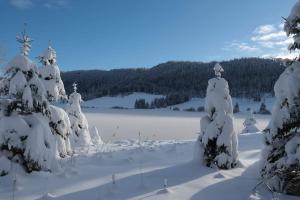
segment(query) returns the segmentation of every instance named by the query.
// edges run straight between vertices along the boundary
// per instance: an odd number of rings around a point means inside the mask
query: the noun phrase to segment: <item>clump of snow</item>
[[[27,81],[22,71],[18,71],[12,78],[10,81],[9,91],[9,95],[17,95],[22,93],[27,83]]]
[[[8,174],[10,170],[11,166],[10,168],[11,164],[11,161],[6,158],[6,156],[1,156],[0,154],[0,176],[3,176]]]
[[[101,139],[100,135],[96,126],[93,126],[90,131],[90,133],[91,139],[94,145],[101,145],[103,144],[103,140]]]
[[[212,167],[214,165],[220,168],[228,169],[236,166],[237,162],[237,135],[234,130],[233,125],[233,113],[232,102],[231,97],[229,93],[229,87],[227,81],[223,78],[221,78],[221,73],[224,69],[218,64],[214,67],[216,78],[213,78],[208,81],[208,85],[205,105],[205,109],[208,115],[201,119],[201,130],[197,142],[200,147],[196,148],[195,152],[202,153],[198,155],[197,154],[193,157],[199,157],[201,161],[204,165]]]
[[[256,126],[256,122],[257,124],[255,117],[254,119],[253,113],[251,109],[249,109],[245,120],[243,124],[244,125],[244,129],[240,132],[243,134],[244,133],[255,133],[260,131]]]
[[[42,115],[38,113],[33,113],[29,115],[24,115],[14,114],[8,117],[4,116],[0,118],[0,143],[2,148],[13,154],[7,154],[8,157],[12,158],[12,156],[21,156],[23,164],[26,170],[30,172],[34,170],[54,170],[57,168],[56,157],[56,142],[50,129],[46,118]]]
[[[52,105],[49,106],[50,110],[50,115],[49,120],[50,118],[50,123],[49,123],[53,133],[55,133],[55,137],[56,137],[58,151],[61,157],[65,157],[66,155],[70,155],[72,151],[70,141],[70,136],[72,132],[71,128],[71,124],[67,113],[62,109]]]
[[[32,94],[30,86],[27,85],[24,90],[23,93],[22,98],[22,102],[23,102],[25,107],[30,110],[33,109],[33,101]]]
[[[20,54],[16,56],[6,65],[6,67],[4,69],[6,73],[15,73],[20,70],[20,71],[27,72],[34,70],[34,72],[37,68],[36,64],[30,60],[27,56]]]

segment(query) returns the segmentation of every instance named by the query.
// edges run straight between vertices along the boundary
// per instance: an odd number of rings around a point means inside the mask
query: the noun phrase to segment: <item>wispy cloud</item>
[[[54,0],[46,2],[42,5],[45,7],[49,9],[54,8],[64,7],[68,5],[69,1],[67,0]]]
[[[54,8],[66,7],[69,3],[69,0],[9,0],[10,4],[16,8],[19,9],[28,9],[32,7],[33,7],[33,5],[41,6],[49,9]]]
[[[292,38],[288,38],[286,34],[282,29],[282,25],[280,25],[276,27],[273,25],[265,25],[258,27],[254,32],[254,36],[250,37],[253,42],[256,42],[263,47],[268,48],[278,48],[285,47],[292,42]]]
[[[15,7],[19,9],[27,9],[33,6],[33,4],[31,0],[10,0],[10,4]]]
[[[264,25],[260,26],[255,29],[254,33],[259,34],[267,34],[272,32],[276,30],[276,28],[274,26],[274,25],[267,24],[269,25]]]
[[[255,28],[252,34],[249,39],[245,41],[237,42],[236,40],[232,42],[224,48],[225,50],[245,52],[245,51],[254,56],[268,57],[279,58],[291,58],[296,56],[296,53],[290,53],[287,49],[288,45],[294,41],[291,37],[287,37],[286,33],[283,30],[283,24],[276,25],[272,24],[266,24]]]
[[[233,50],[241,51],[250,52],[254,52],[259,50],[256,46],[252,46],[244,42],[233,41],[233,42],[228,45],[224,48],[222,49],[226,50],[230,50],[228,51]]]

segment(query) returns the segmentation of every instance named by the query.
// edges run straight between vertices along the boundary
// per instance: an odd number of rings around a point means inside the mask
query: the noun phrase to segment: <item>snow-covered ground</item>
[[[158,109],[148,109],[146,110],[134,109],[134,104],[136,99],[144,98],[149,102],[154,99],[162,96],[142,93],[134,93],[128,96],[106,97],[98,98],[93,100],[87,101],[83,103],[84,111],[89,122],[90,127],[95,126],[97,127],[104,141],[115,141],[127,139],[136,139],[140,133],[144,139],[163,140],[171,140],[169,139],[186,140],[195,139],[197,134],[200,130],[200,118],[206,113],[202,112],[188,112],[183,110],[192,107],[196,109],[199,107],[204,105],[204,99],[196,98],[192,99],[188,102],[171,107],[178,107],[182,111],[174,111],[170,108]],[[241,132],[243,128],[243,123],[247,114],[246,110],[249,106],[253,110],[258,110],[261,103],[246,99],[241,99],[233,98],[233,103],[237,102],[239,103],[241,112],[235,115],[236,121],[234,125],[237,132]],[[258,123],[257,125],[260,130],[264,129],[269,121],[270,115],[254,115],[256,118]],[[265,103],[266,101],[267,108],[271,109],[275,98],[266,98]],[[115,106],[129,108],[131,109],[110,109]]]
[[[249,199],[254,200],[261,199],[266,200],[270,199],[291,200],[295,200],[299,198],[276,194],[273,194],[266,189],[264,185],[260,185],[254,189],[259,182],[259,166],[258,162],[260,153],[262,146],[262,135],[258,133],[253,134],[239,135],[240,148],[239,146],[241,166],[231,170],[220,170],[203,167],[198,163],[192,162],[194,141],[156,141],[128,140],[107,144],[97,149],[95,148],[85,149],[77,152],[76,156],[72,159],[61,161],[63,168],[60,172],[56,172],[52,174],[45,172],[35,172],[30,174],[26,174],[17,169],[15,199],[29,200],[38,199],[72,200],[135,199],[181,199],[189,199],[200,200],[204,199],[215,200],[243,200]],[[0,199],[12,199],[12,176],[0,177]],[[167,189],[164,189],[164,180],[167,180]],[[115,184],[113,184],[112,178],[113,174],[115,177]]]
[[[73,158],[61,160],[62,169],[58,172],[51,173],[45,172],[36,172],[27,174],[13,165],[17,181],[15,193],[15,199],[25,200],[42,199],[71,200],[136,199],[173,199],[216,200],[269,199],[292,200],[300,198],[270,193],[263,184],[254,189],[259,182],[259,162],[262,145],[262,134],[258,133],[239,135],[239,147],[240,167],[232,170],[220,170],[203,167],[198,163],[192,162],[194,142],[200,129],[199,122],[204,113],[200,112],[173,111],[168,108],[151,110],[120,109],[109,109],[113,106],[131,107],[125,97],[116,97],[109,102],[119,102],[123,99],[123,104],[114,105],[113,103],[108,106],[103,103],[101,99],[85,102],[86,106],[83,110],[87,117],[90,127],[94,125],[98,127],[101,136],[106,143],[102,146],[78,150]],[[0,200],[12,199],[13,183],[13,174],[0,178]],[[235,130],[239,132],[243,128],[242,124],[245,118],[245,111],[235,115]],[[265,128],[271,115],[255,115],[260,129]],[[192,100],[185,105],[198,105],[198,101]],[[240,108],[247,108],[250,104],[246,103],[240,103]],[[167,190],[163,187],[165,179],[167,183]],[[113,174],[116,180],[114,185],[112,181]]]
[[[90,127],[95,126],[97,127],[101,136],[104,141],[116,141],[126,139],[136,139],[140,133],[144,139],[163,140],[168,140],[172,139],[181,140],[188,140],[197,138],[196,132],[197,134],[200,130],[200,118],[206,113],[202,112],[185,112],[171,111],[167,109],[147,110],[137,110],[133,109],[127,110],[103,109],[84,109],[85,114],[89,122]],[[235,114],[235,121],[234,125],[237,132],[240,132],[244,127],[242,126],[246,116],[245,112],[240,114]],[[258,128],[263,129],[266,127],[270,117],[270,115],[253,115],[256,117],[258,124],[257,123]]]

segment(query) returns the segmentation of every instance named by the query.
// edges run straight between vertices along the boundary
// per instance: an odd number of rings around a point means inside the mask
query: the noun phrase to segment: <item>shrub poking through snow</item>
[[[215,73],[216,77],[209,80],[208,85],[205,105],[205,109],[208,115],[201,119],[201,131],[196,144],[195,159],[200,159],[203,164],[209,167],[217,166],[219,168],[223,169],[227,169],[232,168],[236,166],[238,161],[237,158],[238,155],[237,150],[237,135],[234,131],[233,126],[233,113],[232,102],[231,97],[229,93],[229,87],[227,81],[221,77],[221,72],[224,71],[220,64],[216,64],[214,68]]]
[[[258,112],[256,113],[259,114],[268,115],[272,113],[267,109],[267,108],[266,104],[263,102],[262,102]]]
[[[276,99],[272,114],[271,120],[265,131],[265,148],[263,152],[261,174],[268,186],[274,191],[300,196],[300,62],[298,58],[287,63],[288,65],[275,84],[274,88]],[[300,17],[300,1],[298,1],[292,10],[290,15],[286,20],[284,27],[285,32],[289,35],[292,35],[294,39],[294,43],[290,45],[289,50],[295,50],[300,48],[300,31],[299,27]]]
[[[233,111],[233,113],[239,113],[240,112],[239,105],[237,102],[234,106]]]
[[[69,97],[69,104],[67,108],[67,112],[71,123],[72,135],[74,143],[77,146],[87,146],[91,144],[91,139],[88,127],[88,123],[86,118],[84,114],[82,113],[80,104],[82,101],[81,95],[77,92],[77,85],[75,82],[73,85],[74,91]]]
[[[251,109],[250,108],[247,112],[247,115],[245,121],[244,120],[243,124],[245,128],[244,128],[241,133],[243,134],[244,133],[255,133],[260,131],[256,126],[255,124],[257,123],[255,118],[254,117],[254,116]]]
[[[45,96],[45,89],[40,79],[39,79],[36,65],[27,57],[31,46],[30,44],[32,40],[28,37],[24,31],[21,37],[17,37],[17,41],[21,44],[21,54],[17,55],[9,62],[5,68],[4,84],[2,90],[2,96],[0,100],[1,113],[0,114],[0,153],[2,156],[2,162],[6,158],[17,162],[22,165],[27,172],[30,172],[34,170],[52,170],[56,165],[56,159],[57,155],[56,142],[49,126],[49,121],[46,115],[50,113],[49,109],[48,102]]]
[[[56,62],[56,51],[50,46],[41,54],[43,55],[39,56],[40,61],[43,65],[40,70],[40,74],[41,78],[46,90],[46,96],[49,101],[54,101],[63,100],[67,98],[66,95],[64,85],[61,79],[60,72],[59,68]]]

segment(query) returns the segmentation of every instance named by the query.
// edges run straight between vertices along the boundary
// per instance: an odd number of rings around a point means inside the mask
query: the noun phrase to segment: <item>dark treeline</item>
[[[204,97],[206,92],[207,83],[208,79],[214,76],[212,68],[216,62],[207,63],[197,62],[167,62],[148,69],[143,68],[133,69],[116,69],[107,71],[101,70],[72,71],[62,73],[62,78],[68,94],[72,91],[72,83],[76,81],[79,85],[78,89],[84,99],[89,99],[109,95],[127,94],[133,92],[142,92],[167,95],[172,94],[179,94],[183,96],[187,95],[191,97]],[[245,97],[256,98],[265,93],[272,93],[274,84],[276,80],[284,69],[280,62],[268,59],[252,58],[242,58],[229,61],[220,62],[225,70],[223,76],[228,80],[232,96],[237,97]]]
[[[165,97],[157,98],[155,98],[152,102],[148,103],[145,99],[136,99],[134,107],[137,109],[149,109],[160,108],[164,108],[170,106],[180,104],[189,101],[190,99],[189,95],[185,94],[173,93],[175,94],[170,94]]]

